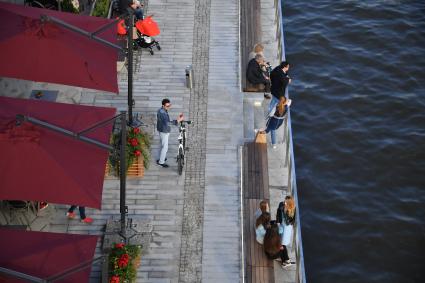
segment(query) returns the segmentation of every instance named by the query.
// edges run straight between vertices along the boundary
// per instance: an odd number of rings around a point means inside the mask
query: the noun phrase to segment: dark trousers
[[[275,254],[271,254],[267,252],[265,252],[267,257],[272,260],[275,259],[279,258],[284,262],[289,260],[289,256],[288,255],[286,246],[282,245],[285,248],[282,250],[278,250],[280,251]]]
[[[81,206],[79,206],[79,210],[80,216],[81,219],[85,219],[86,218],[85,211],[85,207]],[[75,209],[77,207],[76,205],[72,205],[68,211],[68,212],[72,213]]]

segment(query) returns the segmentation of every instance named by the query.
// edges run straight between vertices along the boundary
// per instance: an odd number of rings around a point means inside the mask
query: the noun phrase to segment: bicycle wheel
[[[181,148],[179,148],[178,157],[177,155],[178,170],[178,174],[181,175],[182,175],[183,168],[184,164],[184,156],[183,152]]]

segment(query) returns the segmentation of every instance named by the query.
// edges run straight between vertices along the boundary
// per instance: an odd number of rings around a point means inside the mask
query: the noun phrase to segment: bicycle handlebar
[[[180,121],[180,125],[181,123],[182,125],[186,123],[186,124],[190,125],[188,124],[192,124],[192,121],[190,120],[184,120]]]

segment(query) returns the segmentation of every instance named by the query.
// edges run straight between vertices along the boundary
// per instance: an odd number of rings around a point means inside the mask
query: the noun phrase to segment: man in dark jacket
[[[269,92],[270,86],[270,78],[266,75],[264,73],[261,67],[264,63],[264,59],[262,55],[261,54],[257,54],[254,58],[249,61],[247,68],[246,75],[247,81],[254,85],[258,86],[258,90],[264,90],[265,92]]]
[[[269,112],[278,104],[280,97],[285,96],[285,91],[287,86],[291,83],[291,79],[288,74],[288,71],[290,66],[289,62],[285,61],[283,61],[279,66],[275,67],[271,73],[270,77],[271,83],[271,89],[272,99],[269,106]]]
[[[182,121],[184,118],[181,112],[176,120],[171,120],[168,114],[168,110],[171,108],[171,104],[169,99],[166,98],[162,100],[162,106],[157,112],[157,131],[159,132],[160,140],[160,148],[157,161],[157,164],[165,168],[170,167],[165,163],[166,159],[166,155],[168,150],[168,138],[171,130],[170,123],[177,126],[178,122]]]

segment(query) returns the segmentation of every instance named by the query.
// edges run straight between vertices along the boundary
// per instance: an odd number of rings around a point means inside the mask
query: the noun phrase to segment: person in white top
[[[266,212],[264,212],[257,218],[256,223],[256,231],[255,229],[256,235],[256,241],[260,244],[262,245],[264,241],[264,237],[266,233],[266,231],[270,226],[270,222],[271,218],[270,213]]]

